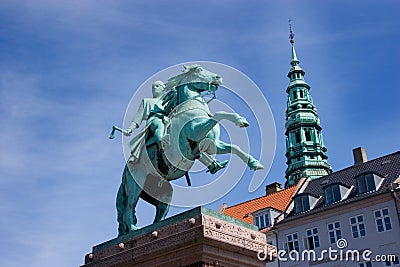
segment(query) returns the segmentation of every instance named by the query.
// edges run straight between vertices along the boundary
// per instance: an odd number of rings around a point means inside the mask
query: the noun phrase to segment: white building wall
[[[277,244],[276,239],[277,241],[277,237],[274,233],[274,232],[271,231],[266,233],[267,243],[273,245],[274,247],[278,247]],[[278,265],[278,261],[276,260],[273,262],[269,262],[265,265],[268,267],[279,267]]]
[[[342,251],[351,250],[371,250],[373,253],[370,258],[374,258],[376,254],[388,255],[389,254],[396,254],[400,258],[400,229],[398,217],[395,206],[394,201],[390,200],[364,208],[356,209],[354,204],[348,205],[348,211],[339,215],[334,211],[338,208],[322,212],[325,214],[316,214],[298,219],[293,226],[286,230],[286,225],[278,226],[278,249],[284,249],[284,243],[287,242],[286,236],[298,232],[300,253],[306,248],[302,238],[306,236],[306,230],[317,226],[320,243],[320,247],[315,249],[316,254],[319,258],[323,249],[328,249],[330,245],[333,249],[338,249],[335,243],[331,246],[329,239],[327,227],[328,223],[339,221],[341,226],[342,238],[346,239],[349,246]],[[277,262],[267,265],[272,267],[307,266],[358,266],[357,262],[348,262],[344,261],[326,262],[321,263],[304,261],[296,262],[290,260],[286,262],[282,261],[278,264]],[[374,210],[388,208],[391,222],[392,229],[381,233],[378,232],[374,215]],[[366,237],[353,238],[350,223],[350,218],[359,215],[363,215],[366,232]],[[372,262],[372,266],[385,266],[385,262]],[[293,224],[293,222],[288,222],[287,225]],[[328,258],[327,253],[324,258]]]

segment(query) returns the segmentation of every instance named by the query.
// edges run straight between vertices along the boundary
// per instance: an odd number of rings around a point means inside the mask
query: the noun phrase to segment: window
[[[311,130],[307,129],[306,131],[305,129],[305,137],[306,141],[312,141],[311,136]]]
[[[365,228],[363,215],[357,215],[359,216],[351,217],[350,219],[350,223],[352,235],[353,239],[354,238],[364,237],[366,234],[366,230]]]
[[[337,242],[337,240],[342,238],[341,230],[340,226],[340,222],[338,221],[339,222],[329,223],[328,226],[328,232],[330,243],[333,244]]]
[[[299,252],[299,248],[298,235],[297,233],[292,233],[294,234],[287,235],[287,242],[285,244],[286,250],[288,253],[294,250],[298,252]]]
[[[263,214],[262,215],[256,216],[254,218],[255,225],[260,229],[262,229],[271,226],[270,215],[269,217],[269,212]]]
[[[301,132],[295,132],[295,141],[296,143],[300,143],[301,142],[300,133]]]
[[[390,261],[391,260],[385,261],[385,266],[395,266],[400,264],[399,259],[399,257],[397,256],[395,256],[394,260]]]
[[[293,99],[296,100],[297,98],[297,92],[295,91],[293,91]]]
[[[305,242],[307,249],[312,250],[316,248],[320,247],[320,245],[318,233],[318,228],[311,228],[313,229],[308,229],[306,232],[306,238]]]
[[[378,232],[382,232],[387,231],[392,229],[391,221],[389,213],[389,211],[386,207],[385,209],[378,210],[374,212],[375,217],[376,221],[376,224]]]
[[[327,186],[324,190],[325,204],[330,204],[341,200],[341,196],[339,184],[332,184],[334,185]]]
[[[303,98],[304,97],[303,92],[303,90],[300,90],[299,92],[300,98]]]
[[[358,193],[361,194],[375,190],[376,190],[377,186],[381,182],[383,178],[371,173],[369,173],[361,175],[357,177],[356,176],[357,182]]]
[[[357,266],[360,267],[372,267],[372,263],[370,262],[359,262]]]
[[[322,142],[321,134],[320,131],[317,130],[316,133],[317,138],[317,142]]]
[[[302,212],[307,211],[310,209],[310,205],[309,196],[307,195],[299,195],[301,196],[297,196],[294,200],[295,212],[296,214]]]

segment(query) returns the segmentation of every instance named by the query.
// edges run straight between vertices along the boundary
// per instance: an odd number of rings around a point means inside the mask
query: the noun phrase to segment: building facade
[[[370,161],[366,160],[364,149],[359,148],[354,151],[355,159],[355,165],[314,180],[310,179],[300,186],[299,191],[293,198],[287,209],[278,218],[273,230],[278,235],[277,247],[286,256],[279,258],[279,266],[355,266],[359,267],[384,266],[400,266],[399,260],[400,254],[400,200],[400,152],[393,153]],[[330,257],[326,251],[334,251]],[[349,255],[340,257],[340,253]]]
[[[267,244],[277,247],[277,238],[275,232],[269,232],[273,227],[277,217],[285,210],[291,202],[292,198],[295,194],[300,192],[299,189],[305,179],[301,179],[299,183],[283,190],[281,184],[275,182],[266,186],[266,194],[258,198],[234,205],[228,207],[225,203],[220,209],[223,214],[228,215],[244,222],[256,225],[260,231],[266,235]],[[268,262],[268,267],[277,267],[278,261]]]

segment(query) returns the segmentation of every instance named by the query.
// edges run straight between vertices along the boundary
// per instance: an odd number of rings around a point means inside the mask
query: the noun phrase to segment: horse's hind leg
[[[246,153],[238,146],[234,144],[229,144],[219,140],[215,142],[217,150],[216,153],[219,154],[223,154],[232,153],[237,155],[244,162],[248,165],[251,170],[257,170],[262,169],[264,168],[262,164],[260,162],[250,155]]]
[[[137,183],[130,172],[128,168],[125,168],[124,174],[125,176],[125,186],[124,188],[126,196],[126,207],[124,216],[124,222],[125,226],[130,230],[127,231],[133,231],[138,229],[138,227],[136,227],[137,219],[135,212],[135,209],[140,195],[142,191],[142,189]]]
[[[156,213],[155,218],[153,222],[154,223],[160,222],[162,220],[167,216],[170,206],[170,204],[169,203],[165,203],[161,201],[157,201],[156,208]]]
[[[166,217],[170,207],[170,203],[172,198],[173,189],[169,182],[165,182],[162,184],[161,193],[162,191],[160,198],[156,200],[156,205],[155,203],[156,209],[156,213],[155,218],[153,224],[162,220]]]

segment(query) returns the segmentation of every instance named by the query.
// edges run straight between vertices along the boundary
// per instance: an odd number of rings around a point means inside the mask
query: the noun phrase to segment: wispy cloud
[[[398,123],[396,104],[399,92],[392,80],[395,76],[399,24],[393,15],[398,6],[397,2],[364,3],[362,7],[357,3],[342,1],[346,9],[332,1],[293,2],[237,1],[231,3],[208,1],[195,2],[181,1],[166,2],[124,1],[42,1],[1,1],[0,6],[0,122],[2,126],[0,133],[0,233],[0,266],[48,266],[50,262],[57,262],[57,266],[79,266],[91,246],[116,236],[116,214],[114,202],[124,162],[119,139],[111,141],[107,139],[111,125],[122,123],[125,108],[137,87],[154,73],[170,65],[195,60],[219,61],[231,65],[245,72],[258,83],[266,96],[276,117],[278,140],[277,159],[266,182],[284,181],[284,116],[287,80],[286,75],[289,69],[290,49],[287,20],[293,18],[296,37],[296,47],[322,121],[330,160],[343,167],[351,160],[344,157],[353,144],[364,145],[377,156],[396,150]],[[248,181],[241,181],[225,199],[210,205],[217,209],[222,202],[236,203],[263,194],[262,189],[251,195],[247,194]],[[138,209],[141,226],[151,222],[155,211],[141,202]],[[388,142],[383,145],[376,141],[376,135]],[[357,117],[363,109],[368,117]],[[177,208],[173,212],[183,211]]]

